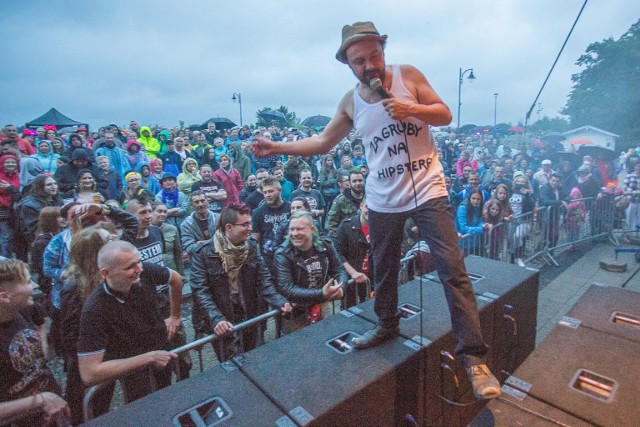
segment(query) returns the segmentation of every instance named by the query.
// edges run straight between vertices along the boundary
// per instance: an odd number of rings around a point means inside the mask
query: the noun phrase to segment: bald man
[[[122,380],[127,400],[132,401],[152,392],[148,373],[143,368],[147,366],[153,367],[158,387],[170,385],[170,371],[167,365],[177,355],[167,351],[167,342],[172,337],[180,323],[180,310],[182,281],[171,280],[172,271],[163,267],[146,266],[151,272],[143,272],[140,254],[136,247],[126,241],[114,241],[105,245],[98,254],[98,265],[104,282],[90,294],[84,304],[81,317],[78,347],[78,360],[80,373],[84,383],[90,386],[132,373]],[[155,286],[168,283],[170,287],[170,317],[164,321],[160,312],[150,307],[156,307]],[[143,273],[145,280],[140,280]]]

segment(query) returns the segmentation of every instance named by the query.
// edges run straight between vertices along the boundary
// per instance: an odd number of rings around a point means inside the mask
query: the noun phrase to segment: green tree
[[[637,146],[640,141],[640,74],[640,19],[617,40],[610,38],[589,45],[585,54],[581,55],[576,64],[585,68],[580,73],[572,76],[573,86],[567,104],[561,113],[570,116],[571,126],[577,127],[589,124],[620,135],[618,150]]]
[[[285,121],[275,121],[276,126],[281,127],[294,127],[299,126],[301,120],[297,117],[295,112],[289,112],[288,107],[281,105],[275,111],[282,113],[285,117]],[[269,107],[265,107],[258,110],[256,114],[256,126],[263,126],[268,127],[272,125],[272,120],[265,119],[260,115],[264,112],[268,110],[274,110],[273,108]]]
[[[543,134],[549,132],[565,132],[571,129],[570,124],[566,119],[560,117],[556,117],[550,118],[546,116],[530,125],[528,130],[533,133],[539,133]]]

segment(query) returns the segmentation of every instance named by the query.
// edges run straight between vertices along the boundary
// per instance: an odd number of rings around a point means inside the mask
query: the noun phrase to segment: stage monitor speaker
[[[539,427],[556,427],[560,426],[583,427],[592,427],[592,424],[583,421],[565,412],[544,403],[531,398],[521,402],[512,401],[501,398],[492,400],[482,410],[469,424],[470,427],[491,427],[514,426]]]
[[[639,418],[640,396],[637,389],[640,382],[640,372],[637,368],[637,362],[640,355],[640,345],[623,338],[580,326],[576,328],[560,325],[555,328],[503,386],[503,396],[507,399],[517,402],[517,398],[534,399],[559,409],[586,422],[601,426],[637,426]]]
[[[243,360],[235,360],[244,374],[283,408],[296,423],[303,426],[385,426],[404,425],[406,416],[411,415],[421,426],[422,422],[422,384],[424,375],[420,361],[421,347],[401,337],[397,337],[378,346],[365,350],[354,350],[350,339],[371,329],[375,324],[344,311],[258,348],[244,355]]]
[[[631,291],[625,289],[605,286],[592,285],[576,303],[566,316],[576,320],[580,322],[580,326],[585,327],[621,337],[635,342],[640,343],[640,293]]]
[[[537,323],[537,311],[539,280],[539,273],[536,269],[523,268],[516,265],[471,255],[465,258],[465,264],[475,293],[479,302],[484,301],[489,302],[494,312],[494,322],[493,341],[489,343],[493,350],[493,362],[497,372],[503,370],[512,371],[523,362],[535,347],[535,342]],[[439,283],[439,279],[436,273],[429,273],[426,277]]]
[[[420,342],[420,335],[425,346],[424,353],[426,368],[425,396],[426,400],[425,412],[427,425],[439,425],[438,418],[446,424],[462,409],[447,404],[440,396],[452,401],[457,401],[471,389],[462,362],[452,359],[457,342],[453,334],[450,313],[442,284],[426,279],[415,279],[398,287],[401,336]],[[477,300],[483,336],[486,342],[492,342],[494,314],[487,301]],[[373,322],[378,320],[374,310],[374,299],[348,309],[357,315]],[[471,411],[479,411],[480,405],[465,408]],[[489,355],[488,365],[492,365]],[[422,289],[422,302],[420,297]]]
[[[209,426],[263,426],[294,427],[295,423],[272,403],[265,395],[248,380],[232,362],[228,362],[151,394],[88,422],[85,426],[117,426],[121,427],[160,426],[174,427]]]

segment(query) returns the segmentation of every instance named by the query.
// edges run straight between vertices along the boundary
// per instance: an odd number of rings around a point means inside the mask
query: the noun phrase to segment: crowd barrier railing
[[[86,391],[83,403],[83,410],[85,422],[87,422],[95,417],[94,402],[96,397],[100,391],[111,387],[118,381],[127,375],[124,376],[92,386]],[[169,351],[179,356],[192,350],[198,351],[200,355],[200,371],[203,372],[202,348],[209,343],[213,343],[219,339],[228,335],[221,335],[211,334]],[[270,311],[235,325],[231,333],[234,334],[240,334],[240,339],[242,339],[242,332],[248,328],[257,326],[260,323],[278,315],[281,311],[277,308]],[[154,367],[145,367],[126,373],[129,375],[134,372],[138,372],[143,370],[147,370],[149,377],[152,392],[157,390],[157,386],[153,372]],[[183,376],[178,362],[178,358],[171,360],[171,368],[176,375],[176,380],[180,381]],[[223,345],[223,360],[226,358],[224,354],[226,350]],[[126,402],[126,392],[125,395],[125,404],[130,402]]]
[[[499,223],[477,235],[464,235],[460,237],[460,246],[464,254],[485,257],[511,263],[525,264],[539,258],[550,264],[558,265],[555,258],[561,249],[570,249],[584,242],[600,238],[608,238],[613,244],[618,245],[617,233],[628,235],[635,233],[640,240],[640,226],[635,230],[620,230],[615,228],[620,222],[621,210],[603,198],[592,197],[573,200],[565,207],[544,206],[527,213],[517,216],[510,221]]]

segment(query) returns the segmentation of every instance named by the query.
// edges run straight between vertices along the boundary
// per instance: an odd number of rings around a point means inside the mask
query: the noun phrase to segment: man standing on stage
[[[343,27],[341,45],[336,55],[339,61],[348,65],[358,80],[358,84],[343,97],[335,115],[322,133],[290,144],[278,144],[259,138],[251,148],[257,156],[269,156],[277,153],[306,156],[328,152],[355,127],[366,147],[366,160],[370,170],[366,190],[369,212],[369,226],[372,249],[376,295],[374,309],[379,318],[379,325],[353,341],[355,347],[360,349],[375,346],[398,335],[399,328],[397,280],[400,266],[402,231],[406,219],[411,217],[417,225],[422,239],[427,241],[438,267],[438,273],[448,299],[453,331],[457,339],[456,354],[461,357],[477,398],[486,399],[499,397],[500,385],[485,364],[487,347],[482,338],[476,300],[467,274],[454,225],[453,213],[447,195],[442,167],[438,160],[437,150],[428,125],[441,126],[449,124],[452,117],[450,111],[419,70],[409,65],[386,65],[384,51],[387,35],[380,35],[372,22],[358,22]],[[380,88],[373,89],[375,79],[379,79]]]

